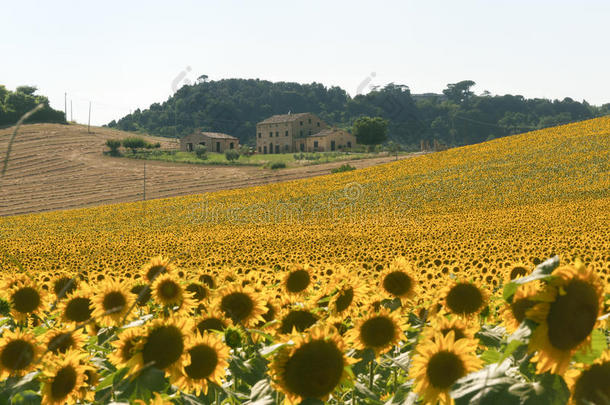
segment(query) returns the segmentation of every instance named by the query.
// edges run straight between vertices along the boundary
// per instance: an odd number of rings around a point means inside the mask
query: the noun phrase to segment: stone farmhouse
[[[344,130],[333,128],[329,128],[327,124],[312,113],[302,113],[290,114],[275,115],[258,123],[256,127],[256,151],[263,154],[276,153],[315,152],[343,150],[350,149],[356,145],[355,137]]]
[[[223,153],[227,150],[234,149],[239,149],[239,139],[235,137],[222,133],[197,131],[185,137],[180,140],[180,151],[194,151],[199,146],[205,146],[209,152],[214,152]]]

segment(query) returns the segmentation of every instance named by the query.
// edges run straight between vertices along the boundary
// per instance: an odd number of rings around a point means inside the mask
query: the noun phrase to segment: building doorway
[[[216,142],[216,152],[220,153],[220,142]]]
[[[335,141],[333,140],[331,140],[331,151],[335,151]]]

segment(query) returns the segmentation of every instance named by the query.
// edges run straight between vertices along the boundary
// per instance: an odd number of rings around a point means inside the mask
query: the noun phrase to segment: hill
[[[107,139],[121,139],[134,134],[106,128],[92,128],[91,134],[84,125],[32,124],[22,126],[14,144],[6,174],[0,181],[0,216],[141,200],[144,196],[144,162],[130,159],[113,158],[102,154]],[[204,166],[148,161],[146,165],[146,198],[151,199],[233,188],[306,177],[329,173],[332,168],[339,166],[341,162],[294,168],[273,172],[254,167]],[[5,155],[12,128],[0,129],[0,162],[4,162]],[[177,148],[175,140],[161,137],[142,136],[152,143],[159,142],[164,149]],[[391,156],[357,161],[352,164],[356,167],[364,167],[391,160]]]
[[[183,267],[216,268],[227,265],[263,268],[279,263],[304,260],[321,267],[348,263],[372,266],[385,263],[394,255],[405,255],[420,266],[423,273],[435,280],[454,268],[479,268],[476,278],[502,284],[502,270],[519,263],[528,267],[556,253],[567,259],[578,256],[597,266],[610,281],[607,240],[608,230],[610,139],[610,117],[587,121],[509,137],[346,173],[234,190],[151,201],[0,219],[5,236],[0,244],[5,251],[34,268],[44,268],[51,259],[55,264],[73,266],[137,268],[153,255],[164,254]],[[102,178],[108,182],[123,169],[117,168]],[[133,194],[139,186],[138,174],[133,172]],[[74,257],[73,251],[88,251],[86,256]],[[107,192],[108,186],[104,184],[98,197]],[[44,171],[54,171],[53,162]],[[43,254],[44,246],[53,248]]]
[[[241,143],[255,144],[256,123],[272,115],[293,112],[313,112],[330,124],[350,129],[354,120],[363,115],[383,117],[389,121],[388,132],[390,139],[411,148],[419,148],[421,139],[431,142],[436,139],[452,146],[471,144],[509,135],[591,118],[610,113],[610,104],[600,107],[589,105],[586,101],[578,102],[567,97],[562,100],[527,99],[519,95],[492,96],[488,93],[476,96],[470,89],[475,83],[467,80],[447,85],[442,94],[429,93],[412,95],[408,86],[390,83],[382,88],[373,88],[369,93],[352,96],[339,87],[327,87],[318,83],[306,84],[238,79],[227,79],[216,81],[206,81],[191,85],[185,85],[165,102],[151,104],[148,109],[138,110],[116,121],[112,121],[108,126],[129,131],[136,131],[168,137],[183,137],[197,128],[209,131],[224,132],[238,137]]]

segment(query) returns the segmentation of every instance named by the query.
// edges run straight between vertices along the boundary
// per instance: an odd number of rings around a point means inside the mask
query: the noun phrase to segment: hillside
[[[530,266],[554,254],[570,259],[578,255],[608,274],[608,228],[610,140],[610,117],[582,122],[519,135],[341,174],[192,196],[0,219],[6,237],[0,244],[7,251],[33,268],[45,267],[49,258],[57,258],[56,265],[133,268],[142,265],[149,257],[162,253],[184,267],[216,267],[229,264],[267,267],[279,262],[306,260],[319,266],[346,263],[382,264],[396,254],[406,255],[434,278],[441,277],[450,268],[485,268],[476,277],[501,284],[501,272],[485,273],[495,267],[506,268],[518,262]],[[125,168],[118,167],[102,178],[112,178]],[[39,254],[41,246],[55,246],[50,253]],[[137,183],[126,192],[137,193]],[[76,252],[88,252],[86,257],[72,255]],[[55,170],[51,161],[45,171]],[[136,182],[137,172],[129,174]]]
[[[518,95],[476,95],[470,90],[475,83],[469,80],[448,84],[442,95],[428,94],[412,95],[408,86],[391,83],[381,88],[373,87],[360,89],[364,94],[349,95],[347,91],[336,86],[328,87],[318,83],[306,84],[239,79],[227,79],[216,81],[206,81],[181,87],[167,101],[152,103],[148,109],[138,110],[107,125],[114,128],[171,137],[185,136],[198,128],[209,131],[223,132],[238,137],[241,143],[254,144],[256,124],[272,115],[293,112],[313,112],[330,124],[349,129],[359,116],[379,116],[389,121],[388,135],[391,140],[412,148],[419,148],[420,141],[437,139],[451,146],[457,146],[481,142],[490,139],[591,118],[610,113],[610,104],[598,107],[566,97],[562,100],[528,99]]]
[[[22,126],[15,141],[5,177],[0,180],[0,216],[89,206],[139,200],[143,198],[144,161],[108,157],[103,155],[106,140],[124,138],[133,134],[106,128],[92,128],[92,133],[88,135],[86,125],[33,124]],[[333,168],[339,166],[341,162],[273,171],[253,167],[209,166],[190,165],[148,161],[146,165],[146,199],[152,199],[241,187],[326,174]],[[0,129],[0,158],[3,163],[12,128]],[[357,167],[364,167],[388,161],[394,158],[385,157],[355,161],[351,164]],[[167,138],[143,136],[151,142],[159,142],[163,148],[177,148],[176,142]]]

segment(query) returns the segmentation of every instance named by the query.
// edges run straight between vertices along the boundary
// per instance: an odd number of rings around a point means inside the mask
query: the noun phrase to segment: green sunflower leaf
[[[519,285],[525,284],[532,281],[549,279],[552,277],[551,274],[555,268],[557,268],[559,264],[559,256],[555,256],[539,264],[529,275],[512,281],[506,284],[503,291],[503,299],[510,303]]]
[[[572,358],[573,361],[586,364],[591,364],[598,358],[602,355],[603,351],[607,348],[607,344],[605,334],[601,330],[595,329],[591,335],[591,348],[588,347],[583,351],[576,353]]]

